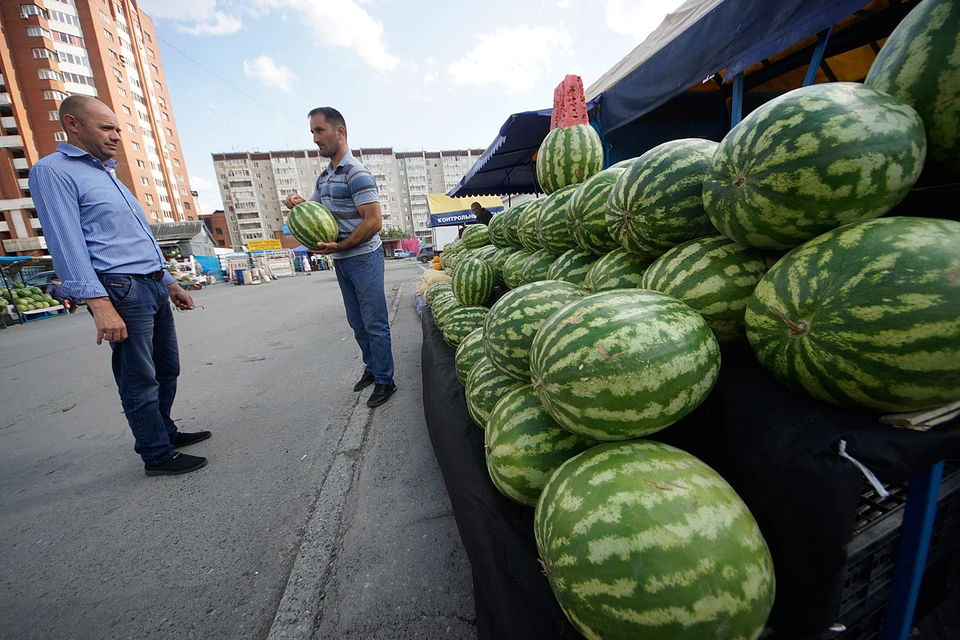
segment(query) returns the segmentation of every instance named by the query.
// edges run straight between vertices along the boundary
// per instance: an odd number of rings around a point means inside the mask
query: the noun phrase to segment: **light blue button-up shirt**
[[[118,180],[115,174],[116,163],[112,158],[103,164],[87,152],[62,141],[55,152],[41,159],[32,168],[29,175],[29,187],[57,274],[61,278],[63,292],[74,298],[94,298],[107,296],[106,290],[97,277],[98,273],[149,274],[164,268],[166,262],[147,222],[143,209],[129,189]],[[170,274],[165,272],[163,281],[167,286],[175,281]]]

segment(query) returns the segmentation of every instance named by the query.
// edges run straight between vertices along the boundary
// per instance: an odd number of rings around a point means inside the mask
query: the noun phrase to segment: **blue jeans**
[[[349,325],[353,329],[356,340],[361,349],[365,370],[373,373],[376,384],[393,385],[394,366],[387,306],[384,289],[384,253],[382,247],[374,251],[347,258],[335,259],[335,271],[342,295]]]
[[[128,338],[121,343],[112,343],[112,366],[124,413],[135,439],[135,450],[146,463],[161,464],[175,452],[171,443],[179,431],[170,416],[180,370],[178,347],[173,315],[166,286],[160,281],[134,276],[111,274],[100,274],[100,279],[107,291],[109,299],[127,326]]]

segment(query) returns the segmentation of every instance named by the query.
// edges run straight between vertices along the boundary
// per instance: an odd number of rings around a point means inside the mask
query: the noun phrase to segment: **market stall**
[[[56,300],[37,287],[26,286],[23,279],[25,273],[52,269],[52,260],[48,258],[26,257],[0,257],[0,316],[5,316],[21,324],[34,321],[68,314],[67,309]],[[0,322],[5,324],[4,319],[0,317]]]

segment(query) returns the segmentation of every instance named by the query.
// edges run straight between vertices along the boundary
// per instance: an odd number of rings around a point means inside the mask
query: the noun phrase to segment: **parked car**
[[[408,257],[412,257],[414,253],[401,250],[396,250],[393,254],[393,258],[398,259],[406,258]]]
[[[434,257],[435,253],[432,247],[426,247],[420,251],[417,255],[417,260],[422,263],[430,262]]]

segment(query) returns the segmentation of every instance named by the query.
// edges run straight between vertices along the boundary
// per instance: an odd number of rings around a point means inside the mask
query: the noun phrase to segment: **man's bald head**
[[[92,97],[77,94],[69,96],[62,101],[59,108],[59,115],[61,126],[66,130],[64,119],[67,115],[73,116],[77,120],[82,122],[86,119],[92,109],[98,104],[102,105],[102,102]]]
[[[67,142],[90,153],[94,157],[104,163],[118,153],[120,140],[120,129],[116,116],[106,104],[94,98],[78,95],[74,95],[62,100],[59,111],[61,125],[67,135]]]

